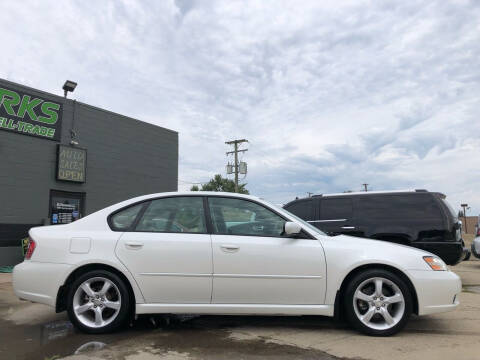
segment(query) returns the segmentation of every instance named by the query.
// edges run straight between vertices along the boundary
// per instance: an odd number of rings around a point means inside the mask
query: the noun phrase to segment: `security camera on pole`
[[[244,162],[238,162],[238,153],[248,151],[248,149],[239,149],[239,145],[245,142],[249,141],[245,139],[241,139],[239,140],[234,140],[226,142],[225,144],[234,146],[234,150],[226,153],[226,155],[234,154],[234,165],[227,164],[227,174],[235,173],[235,192],[238,193],[238,174],[247,174],[247,164]]]

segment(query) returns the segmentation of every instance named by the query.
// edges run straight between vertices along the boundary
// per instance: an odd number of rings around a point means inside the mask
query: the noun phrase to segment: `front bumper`
[[[68,274],[71,266],[66,264],[46,263],[38,262],[27,260],[14,267],[13,272],[13,286],[15,295],[21,299],[29,300],[55,307],[58,290],[66,278],[66,274]]]
[[[451,271],[430,271],[414,270],[409,272],[417,292],[418,304],[418,315],[424,315],[451,311],[458,307],[459,303],[459,295],[462,289],[462,285],[460,277]]]

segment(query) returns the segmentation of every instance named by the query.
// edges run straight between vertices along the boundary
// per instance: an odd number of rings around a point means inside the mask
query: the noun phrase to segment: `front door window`
[[[263,206],[251,201],[231,198],[209,197],[209,206],[215,234],[243,235],[248,236],[256,236],[279,237],[283,236],[285,220],[280,216]]]

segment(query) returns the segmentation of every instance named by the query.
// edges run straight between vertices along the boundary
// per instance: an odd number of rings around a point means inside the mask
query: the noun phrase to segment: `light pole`
[[[76,139],[76,133],[74,128],[75,124],[75,116],[76,104],[76,100],[73,100],[72,119],[72,123],[70,133],[71,138],[70,143],[70,145],[75,146],[79,144],[77,140]],[[62,88],[64,91],[64,99],[65,97],[64,103],[66,103],[66,99],[68,94],[68,92],[73,92],[77,86],[76,82],[70,80],[66,80]]]
[[[65,84],[63,85],[64,95],[65,99],[67,96],[68,92],[73,92],[75,89],[77,85],[77,83],[69,80],[66,80]]]
[[[467,224],[466,210],[469,209],[468,206],[468,204],[464,203],[466,204],[461,204],[462,209],[463,207],[463,211],[465,226],[465,234],[467,234],[468,233]]]

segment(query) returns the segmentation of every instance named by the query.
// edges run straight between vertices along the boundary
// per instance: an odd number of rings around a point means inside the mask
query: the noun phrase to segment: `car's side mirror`
[[[301,226],[295,222],[287,221],[284,226],[284,231],[286,236],[293,237],[300,235],[300,234],[302,230]]]

